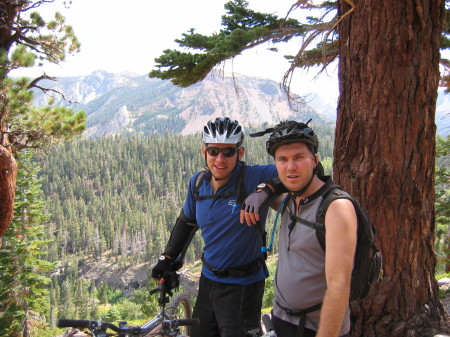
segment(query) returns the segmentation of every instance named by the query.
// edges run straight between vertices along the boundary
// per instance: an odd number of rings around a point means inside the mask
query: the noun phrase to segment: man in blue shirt
[[[205,125],[202,138],[203,142],[202,151],[208,170],[196,173],[191,177],[185,202],[165,250],[158,262],[152,270],[152,278],[157,279],[163,278],[170,269],[171,262],[180,254],[191,231],[197,226],[201,229],[201,234],[204,241],[203,264],[199,285],[199,291],[193,315],[200,319],[200,325],[191,329],[191,337],[244,337],[246,332],[260,327],[261,306],[265,279],[268,275],[261,249],[264,223],[269,208],[261,209],[260,226],[242,226],[240,222],[240,203],[244,198],[239,191],[244,190],[245,195],[254,191],[260,183],[276,176],[275,165],[261,165],[247,166],[242,160],[245,150],[243,143],[245,133],[238,121],[228,118],[217,118],[210,121]]]

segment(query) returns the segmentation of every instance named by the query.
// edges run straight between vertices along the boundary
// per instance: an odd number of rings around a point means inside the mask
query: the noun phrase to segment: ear
[[[206,158],[206,149],[205,145],[202,145],[202,148],[201,148],[203,156]]]
[[[317,166],[319,161],[319,157],[318,154],[314,154],[315,166],[316,168]]]
[[[243,157],[245,152],[245,147],[243,146],[241,146],[239,150],[238,157],[239,160],[242,160]]]

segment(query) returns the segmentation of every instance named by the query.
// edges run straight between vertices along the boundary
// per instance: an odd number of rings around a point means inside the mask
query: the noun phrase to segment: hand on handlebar
[[[159,259],[157,263],[153,266],[151,274],[153,280],[158,280],[164,282],[165,278],[169,275],[171,269],[171,265],[172,261],[168,257],[164,257],[164,259]]]

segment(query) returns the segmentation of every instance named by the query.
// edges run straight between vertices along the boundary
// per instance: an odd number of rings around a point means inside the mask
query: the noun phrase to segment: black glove
[[[269,198],[269,193],[267,193],[267,191],[263,189],[258,192],[255,192],[249,195],[244,201],[242,208],[245,211],[251,213],[259,214],[259,209]]]
[[[151,274],[153,280],[154,279],[159,279],[167,277],[171,269],[172,260],[166,256],[162,255],[159,259],[157,263],[153,266]]]

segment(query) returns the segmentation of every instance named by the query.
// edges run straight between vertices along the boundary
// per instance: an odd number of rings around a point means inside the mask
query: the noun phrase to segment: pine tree
[[[45,322],[35,320],[39,316],[46,316],[49,312],[49,302],[47,285],[51,282],[47,275],[56,265],[44,260],[45,247],[50,242],[44,238],[44,231],[42,223],[48,218],[43,212],[43,204],[41,198],[40,180],[36,177],[39,170],[38,164],[32,160],[32,152],[24,152],[19,157],[20,163],[18,175],[14,217],[11,225],[3,237],[3,245],[0,251],[0,336],[30,336],[30,330],[34,326],[42,327]]]
[[[57,142],[70,140],[82,133],[85,128],[86,113],[80,111],[75,113],[69,108],[52,106],[52,100],[47,107],[37,108],[33,106],[33,88],[49,93],[57,94],[54,90],[42,86],[42,80],[57,80],[45,74],[35,79],[10,77],[9,72],[15,69],[37,65],[42,65],[45,61],[56,64],[64,60],[67,53],[74,53],[78,51],[80,46],[71,26],[66,25],[64,17],[59,13],[55,13],[54,19],[46,22],[35,9],[44,4],[54,2],[54,0],[27,0],[21,1],[5,0],[0,2],[0,134],[0,238],[8,227],[13,216],[13,207],[16,179],[17,165],[14,154],[24,148],[34,148],[48,146]]]

